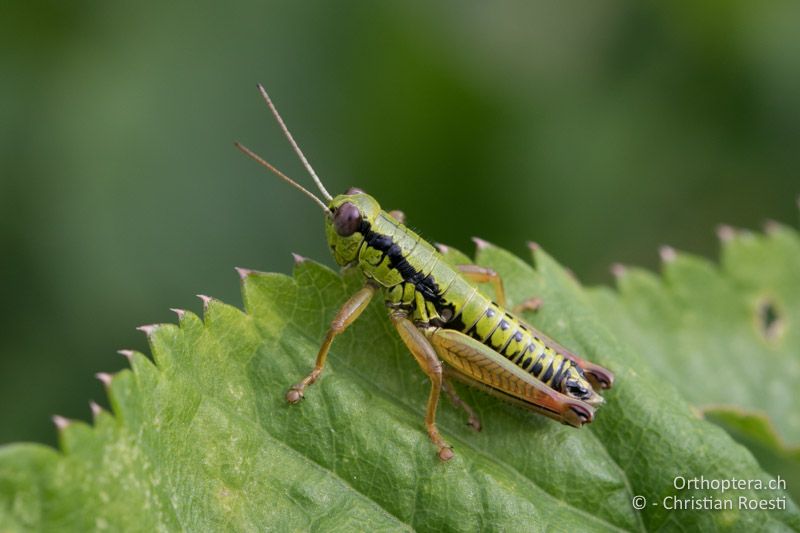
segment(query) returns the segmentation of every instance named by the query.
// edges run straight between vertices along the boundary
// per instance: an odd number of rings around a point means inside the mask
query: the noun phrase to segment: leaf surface
[[[618,291],[595,289],[591,297],[599,314],[615,318],[606,322],[616,337],[640,354],[665,379],[677,387],[686,399],[751,449],[765,467],[784,478],[795,497],[800,496],[800,383],[800,240],[796,231],[772,223],[765,234],[722,229],[722,254],[719,266],[699,257],[668,250],[661,276],[639,269],[618,269]]]
[[[0,447],[0,530],[53,529],[63,530],[112,529],[180,530],[459,531],[640,531],[658,529],[800,529],[800,514],[790,499],[784,511],[667,511],[660,502],[667,496],[786,497],[782,491],[678,491],[672,487],[675,476],[770,480],[750,453],[720,428],[698,417],[683,394],[651,367],[631,344],[619,340],[597,307],[595,295],[580,287],[560,265],[542,251],[536,253],[537,269],[493,246],[480,251],[476,260],[502,273],[512,305],[536,294],[545,301],[544,309],[531,317],[535,325],[570,348],[615,371],[618,379],[592,425],[580,430],[558,424],[462,386],[459,394],[478,411],[485,430],[477,434],[466,425],[464,414],[442,399],[438,419],[443,434],[457,454],[449,463],[440,463],[424,429],[423,414],[430,383],[395,335],[380,301],[373,302],[356,324],[335,341],[323,378],[306,392],[306,400],[296,407],[285,404],[285,389],[309,371],[329,320],[361,283],[355,271],[342,277],[310,260],[299,265],[292,276],[246,272],[243,278],[244,312],[216,300],[209,301],[202,318],[187,311],[176,325],[162,324],[149,334],[153,360],[134,353],[130,369],[115,375],[108,388],[113,414],[100,413],[93,426],[74,421],[61,431],[61,452],[33,444]],[[635,494],[657,503],[637,512],[630,504]]]

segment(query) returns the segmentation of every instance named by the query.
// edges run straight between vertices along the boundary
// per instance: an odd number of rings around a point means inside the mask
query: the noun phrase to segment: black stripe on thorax
[[[363,234],[365,243],[370,247],[383,253],[383,257],[389,257],[389,266],[398,271],[405,282],[413,285],[417,291],[421,293],[425,299],[437,303],[440,297],[439,287],[431,275],[426,276],[414,268],[407,260],[398,244],[394,242],[391,236],[372,231],[370,224],[363,220],[359,231]]]

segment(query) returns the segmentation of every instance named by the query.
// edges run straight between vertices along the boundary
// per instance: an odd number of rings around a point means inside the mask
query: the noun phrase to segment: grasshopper
[[[263,86],[259,84],[258,89],[284,134],[321,193],[325,202],[237,141],[236,147],[280,178],[305,194],[323,209],[327,242],[338,265],[345,267],[357,267],[364,276],[364,286],[344,303],[333,319],[317,355],[314,369],[286,392],[286,401],[296,405],[304,396],[305,389],[320,378],[333,340],[356,320],[376,294],[381,292],[391,321],[405,344],[431,382],[425,418],[427,432],[442,461],[452,459],[453,451],[437,430],[435,417],[441,389],[468,415],[468,424],[480,432],[481,425],[473,409],[459,398],[450,381],[454,379],[571,426],[579,427],[593,420],[595,409],[604,401],[596,390],[611,388],[615,377],[609,370],[584,360],[550,339],[507,309],[502,280],[494,270],[474,265],[452,266],[445,261],[439,250],[404,225],[404,217],[400,211],[385,212],[373,197],[354,187],[335,197],[330,195],[298,146]],[[478,290],[475,283],[492,283],[495,289],[495,302]]]

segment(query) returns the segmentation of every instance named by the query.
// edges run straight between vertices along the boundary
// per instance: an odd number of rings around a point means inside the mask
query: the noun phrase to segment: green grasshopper
[[[438,448],[438,457],[445,462],[453,457],[452,449],[440,435],[434,420],[441,389],[468,415],[468,424],[479,432],[481,425],[474,411],[458,397],[451,383],[452,378],[571,426],[578,427],[593,420],[595,410],[604,400],[594,389],[612,387],[614,376],[610,371],[580,358],[544,335],[507,310],[502,281],[494,270],[473,265],[450,266],[436,248],[404,225],[404,217],[400,211],[385,212],[373,197],[354,187],[334,198],[329,194],[295,141],[263,86],[257,85],[261,94],[287,139],[316,184],[325,202],[320,199],[249,149],[237,142],[237,148],[276,175],[311,198],[324,211],[325,233],[334,258],[340,266],[356,266],[365,278],[365,285],[343,305],[334,318],[318,352],[313,370],[286,392],[286,400],[293,405],[303,399],[305,388],[320,379],[333,340],[355,321],[378,292],[382,292],[391,321],[405,344],[431,382],[425,421],[429,437]],[[470,283],[493,283],[495,290],[495,302]]]

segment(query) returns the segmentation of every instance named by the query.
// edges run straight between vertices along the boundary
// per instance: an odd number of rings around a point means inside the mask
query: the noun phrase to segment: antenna
[[[325,203],[323,202],[312,193],[296,182],[259,156],[248,148],[238,142],[234,142],[235,146],[241,151],[257,162],[282,179],[311,198],[315,202],[320,206],[327,215],[330,215],[330,211]]]
[[[257,86],[260,92],[280,126],[286,137],[306,169],[314,180],[322,195],[326,200],[330,201],[332,197],[325,188],[319,178],[303,153],[295,141],[266,91],[260,83]]]

